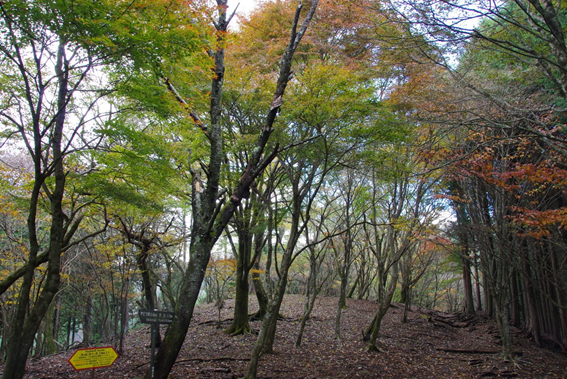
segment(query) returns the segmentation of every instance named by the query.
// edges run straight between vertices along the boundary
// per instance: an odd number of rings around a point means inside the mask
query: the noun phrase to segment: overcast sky
[[[238,13],[240,14],[245,13],[249,13],[249,11],[253,9],[255,4],[258,0],[229,0],[228,2],[229,10],[233,10],[240,2],[240,4],[238,7]]]

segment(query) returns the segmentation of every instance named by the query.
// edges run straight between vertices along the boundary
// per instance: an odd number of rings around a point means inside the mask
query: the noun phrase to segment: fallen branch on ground
[[[498,354],[502,352],[499,350],[490,350],[468,349],[460,349],[442,348],[438,348],[435,350],[442,351],[452,353],[476,354]],[[516,351],[512,353],[517,356],[523,356],[523,352],[519,351]]]

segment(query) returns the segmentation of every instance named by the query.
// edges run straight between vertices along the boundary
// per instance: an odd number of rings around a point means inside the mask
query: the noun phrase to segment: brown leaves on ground
[[[436,313],[411,311],[406,324],[401,323],[402,307],[392,306],[384,320],[379,345],[382,353],[367,353],[367,345],[362,339],[362,331],[374,316],[375,302],[349,300],[347,309],[343,311],[342,340],[333,339],[337,298],[318,298],[300,348],[294,347],[303,305],[303,297],[296,295],[286,297],[281,313],[286,317],[279,321],[274,353],[261,357],[258,377],[263,379],[326,378],[468,378],[495,377],[542,378],[567,378],[567,354],[539,348],[516,332],[514,336],[514,351],[521,354],[515,363],[502,361],[497,353],[499,349],[498,333],[492,321],[478,318],[462,327],[439,321],[444,315]],[[252,334],[231,337],[221,331],[229,325],[233,304],[229,300],[223,311],[224,320],[220,329],[217,324],[217,312],[212,304],[198,307],[182,350],[170,378],[206,378],[225,379],[242,377],[245,372],[256,336]],[[150,337],[148,325],[130,331],[125,342],[125,352],[111,368],[95,370],[95,378],[140,378],[149,365],[150,353]],[[75,373],[67,361],[73,351],[29,361],[26,379],[70,378],[91,378],[89,370]],[[257,330],[260,322],[253,322],[252,327]],[[251,312],[256,311],[253,304]]]

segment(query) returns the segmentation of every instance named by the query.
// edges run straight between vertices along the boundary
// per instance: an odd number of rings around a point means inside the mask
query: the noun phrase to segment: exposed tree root
[[[249,324],[247,322],[246,325],[243,325],[236,327],[232,325],[228,328],[224,330],[224,334],[225,333],[231,336],[234,336],[251,333],[251,329]]]

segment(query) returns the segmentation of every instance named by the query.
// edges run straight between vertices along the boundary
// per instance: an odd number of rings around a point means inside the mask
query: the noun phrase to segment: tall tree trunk
[[[533,338],[536,345],[541,346],[542,344],[541,338],[540,321],[538,312],[538,308],[536,304],[536,297],[533,286],[533,280],[534,280],[530,266],[528,254],[529,253],[527,244],[524,244],[524,252],[522,261],[524,273],[526,280],[525,286],[524,286],[526,302],[526,309],[525,324],[528,331]]]
[[[505,299],[499,298],[495,303],[495,316],[498,327],[499,328],[502,346],[502,356],[504,360],[514,361],[514,357],[512,349],[512,339],[510,331],[508,309]],[[504,297],[504,294],[499,296]]]
[[[60,293],[59,293],[56,298],[55,312],[54,329],[54,340],[58,342],[61,325],[61,304],[62,298]]]
[[[488,281],[489,279],[486,277],[490,274],[484,273],[483,272],[482,279],[483,277],[484,299],[484,303],[485,313],[487,317],[492,318],[494,315],[494,303],[493,298],[488,289],[489,284]]]
[[[470,266],[470,262],[467,256],[463,254],[461,257],[462,270],[464,287],[464,305],[463,312],[468,315],[473,315],[475,312],[473,296],[473,290],[471,273]]]
[[[42,323],[35,336],[35,345],[33,353],[33,357],[37,359],[41,357],[44,349],[44,339],[45,323]]]
[[[277,284],[274,295],[269,304],[268,309],[264,318],[256,341],[252,351],[251,357],[246,374],[244,379],[256,379],[257,375],[257,369],[260,356],[264,353],[269,353],[273,352],[273,343],[276,330],[277,320],[287,284],[288,274],[289,268],[291,264],[291,256],[293,251],[288,248],[284,253],[282,260],[280,271],[280,277]]]
[[[560,340],[564,350],[567,350],[567,301],[565,291],[562,291],[560,285],[556,284],[554,288],[556,292],[557,301],[559,308],[560,328],[560,332],[562,336]],[[555,248],[553,248],[552,257],[552,266],[554,273],[554,279],[555,283],[561,283],[561,277],[558,265],[558,261],[557,252]]]
[[[334,335],[335,339],[341,339],[341,323],[342,313],[343,309],[346,309],[346,286],[348,282],[348,278],[346,278],[341,274],[341,283],[335,319],[335,330]],[[344,275],[344,270],[343,273]]]
[[[512,295],[511,303],[511,307],[510,324],[516,327],[520,327],[521,323],[521,316],[520,297],[520,293],[518,287],[518,278],[516,274],[516,270],[513,268],[511,278],[511,297]]]
[[[268,305],[269,299],[263,284],[262,279],[260,272],[260,255],[254,264],[255,271],[252,274],[252,278],[255,292],[259,307],[257,312],[252,318],[256,320],[262,320],[266,314]]]
[[[0,311],[2,326],[1,330],[2,332],[0,335],[1,340],[0,343],[0,362],[3,362],[6,350],[6,347],[7,333],[9,329],[9,323],[6,310],[3,306],[2,308],[1,306]]]
[[[404,306],[404,310],[402,314],[402,318],[401,320],[403,324],[407,323],[407,319],[408,313],[411,308],[412,290],[410,289],[408,289],[406,293],[406,297],[404,303],[403,301]]]
[[[262,254],[269,238],[267,238],[267,225],[270,225],[271,213],[269,201],[268,199],[258,211],[262,213],[261,222],[264,226],[254,234],[253,245],[254,243],[254,252],[252,268],[252,279],[255,292],[258,303],[258,310],[252,317],[253,320],[262,320],[267,310],[269,299],[262,277],[262,273],[260,263],[262,256]],[[269,198],[273,190],[272,182],[264,192],[264,198]],[[267,219],[265,219],[264,213],[268,213]],[[278,171],[273,169],[272,173],[276,173]]]
[[[140,249],[136,255],[136,263],[142,279],[142,284],[145,300],[146,309],[151,310],[157,310],[157,297],[155,291],[155,287],[152,283],[150,275],[150,269],[147,263],[147,259],[149,255],[151,244],[147,243],[143,243],[139,245]],[[155,346],[158,347],[162,344],[162,339],[160,331],[160,328],[156,328],[156,339]]]
[[[44,320],[45,325],[44,332],[44,351],[45,355],[50,355],[55,353],[58,351],[57,347],[55,343],[54,334],[54,323],[56,303],[55,298],[49,307]]]
[[[90,346],[90,338],[92,333],[91,329],[92,323],[92,310],[93,300],[90,294],[87,297],[86,302],[84,318],[83,331],[83,338],[82,343],[84,347]],[[74,342],[72,339],[71,344]]]
[[[397,285],[399,272],[399,262],[397,261],[393,263],[393,270],[389,285],[388,290],[383,292],[384,294],[383,298],[379,300],[379,306],[372,323],[370,325],[367,329],[365,335],[369,337],[368,339],[369,343],[368,348],[369,351],[380,351],[376,344],[379,334],[381,326],[381,323],[389,308]]]
[[[462,269],[462,273],[464,288],[464,305],[463,312],[467,315],[471,315],[475,313],[474,306],[471,270],[471,264],[469,254],[469,233],[470,221],[467,215],[465,205],[460,202],[454,202],[457,216],[457,234],[460,246],[459,252],[459,256]],[[455,184],[455,188],[452,190],[457,196],[462,197],[462,189],[459,184]]]
[[[235,285],[236,289],[234,315],[232,323],[224,332],[233,336],[250,332],[250,327],[248,319],[249,301],[249,284],[250,260],[252,253],[252,236],[249,230],[250,224],[246,220],[238,227],[238,254],[237,259]]]
[[[71,327],[72,319],[70,316],[67,322],[67,333],[66,337],[65,348],[68,349],[70,345],[71,337],[70,339],[71,331]]]
[[[155,358],[155,366],[154,379],[167,379],[185,339],[204,276],[206,267],[209,260],[211,247],[205,241],[201,240],[200,243],[193,243],[190,249],[191,254],[186,273],[186,277],[183,281],[176,307],[174,319],[170,325],[163,339]],[[149,370],[144,377],[150,379],[152,376]]]
[[[243,253],[239,245],[240,252],[237,261],[235,284],[236,287],[234,315],[232,323],[225,331],[225,333],[235,336],[236,335],[248,333],[250,332],[250,327],[248,319],[249,301],[249,271],[245,260],[249,260],[249,255],[242,258],[240,258]],[[246,242],[242,241],[240,242],[244,244]]]
[[[300,326],[296,340],[295,344],[296,348],[301,346],[302,339],[306,324],[314,307],[315,302],[317,295],[317,277],[318,273],[317,266],[317,260],[313,246],[310,249],[310,269],[307,286],[306,297],[304,305],[304,311],[301,320]]]
[[[76,327],[77,319],[73,318],[70,319],[71,323],[71,330],[70,328],[71,333],[70,346],[74,343],[76,334]]]
[[[360,271],[357,276],[346,297],[350,299],[354,298],[354,294],[359,285],[361,273],[360,275]],[[362,289],[360,289],[359,292],[359,296],[360,296]]]
[[[128,329],[129,311],[129,294],[130,280],[130,276],[128,275],[125,281],[123,294],[121,308],[121,318],[120,325],[119,342],[118,353],[121,355],[123,351],[124,336]]]
[[[42,170],[42,161],[43,154],[38,124],[34,130],[35,148],[35,155],[34,160],[35,170],[34,187],[31,195],[28,222],[28,229],[30,244],[28,260],[28,269],[23,278],[18,299],[18,304],[11,323],[11,330],[9,334],[9,344],[2,379],[21,379],[24,374],[28,355],[33,344],[34,337],[48,308],[59,289],[62,246],[65,232],[64,225],[66,216],[63,212],[63,200],[66,176],[64,170],[61,146],[65,121],[68,91],[68,63],[65,57],[66,42],[62,37],[59,43],[55,67],[58,83],[57,106],[58,110],[50,143],[53,159],[53,174],[55,185],[49,198],[51,206],[51,220],[49,240],[49,255],[44,284],[38,297],[32,306],[30,297],[39,246],[36,231],[36,217],[41,189],[46,178]]]
[[[407,316],[410,306],[411,296],[412,278],[412,274],[410,264],[411,256],[406,256],[401,263],[402,267],[400,271],[401,271],[401,277],[400,302],[404,304],[404,310],[402,314],[401,321],[403,324],[407,323]]]
[[[481,288],[480,281],[479,266],[478,262],[477,253],[473,251],[473,261],[475,281],[475,292],[477,301],[476,305],[476,309],[478,312],[482,311],[482,301]]]
[[[351,208],[354,201],[353,197],[354,185],[351,171],[347,171],[347,178],[344,198],[345,204],[344,211],[345,209],[344,222],[345,231],[344,240],[344,251],[342,255],[340,270],[339,274],[341,281],[339,297],[335,322],[335,339],[341,339],[341,324],[342,310],[346,308],[346,298],[352,260],[353,248],[353,242],[351,212]]]

